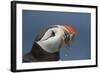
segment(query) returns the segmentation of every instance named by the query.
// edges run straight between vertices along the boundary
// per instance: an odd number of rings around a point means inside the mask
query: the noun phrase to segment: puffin
[[[34,41],[33,42],[32,48],[31,48],[30,52],[29,52],[23,56],[23,61],[24,63],[27,62],[25,63],[30,62],[40,62],[55,61],[59,61],[60,59],[59,50],[60,48],[69,46],[71,42],[75,36],[77,32],[76,29],[75,29],[70,26],[65,24],[66,25],[51,25],[43,29],[39,32],[38,32],[36,37]]]

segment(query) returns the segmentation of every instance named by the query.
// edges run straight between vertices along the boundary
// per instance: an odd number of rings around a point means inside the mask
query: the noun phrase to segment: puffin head
[[[53,53],[57,51],[58,51],[59,48],[63,47],[67,47],[73,39],[75,36],[77,32],[75,29],[70,26],[66,25],[52,25],[39,32],[35,40],[36,42],[37,40],[37,42],[42,48],[48,52]]]
[[[66,24],[67,25],[57,25],[57,27],[62,29],[63,30],[62,34],[63,33],[62,37],[61,37],[63,42],[63,46],[69,46],[70,44],[73,40],[77,33],[76,29],[75,29],[70,26]]]

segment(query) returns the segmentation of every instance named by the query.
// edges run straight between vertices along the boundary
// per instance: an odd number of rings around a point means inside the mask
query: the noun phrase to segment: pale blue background
[[[91,57],[90,53],[91,54],[90,50],[91,52],[90,41],[91,43],[90,36],[90,31],[91,33],[90,29],[91,23],[90,24],[91,20],[90,22],[91,15],[88,13],[83,13],[67,12],[58,12],[42,11],[27,10],[23,10],[22,19],[23,29],[22,33],[23,31],[23,41],[22,39],[23,43],[23,55],[24,55],[30,51],[35,37],[37,32],[38,32],[45,27],[49,26],[47,25],[62,24],[67,24],[71,26],[77,30],[78,32],[77,36],[76,36],[74,41],[73,42],[70,47],[66,48],[61,48],[60,53],[60,59],[63,60],[79,60],[90,59]]]

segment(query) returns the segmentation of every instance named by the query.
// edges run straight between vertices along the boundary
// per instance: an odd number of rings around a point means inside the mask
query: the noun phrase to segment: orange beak
[[[67,25],[64,25],[64,29],[71,34],[76,34],[77,32],[75,29]]]
[[[71,42],[75,36],[77,32],[75,29],[67,25],[63,25],[63,28],[65,31],[64,35],[65,33],[64,40],[65,45],[68,44],[66,45],[70,45]],[[66,33],[69,33],[69,35],[66,35]]]

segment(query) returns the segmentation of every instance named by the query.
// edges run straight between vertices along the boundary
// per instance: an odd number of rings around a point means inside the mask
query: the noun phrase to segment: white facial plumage
[[[72,40],[72,36],[73,37],[75,32],[76,32],[74,29],[69,26],[65,25],[54,25],[53,27],[48,29],[39,41],[37,41],[37,45],[38,44],[46,51],[50,53],[52,53],[57,52],[60,48],[65,46],[65,47],[70,44],[68,43]]]

